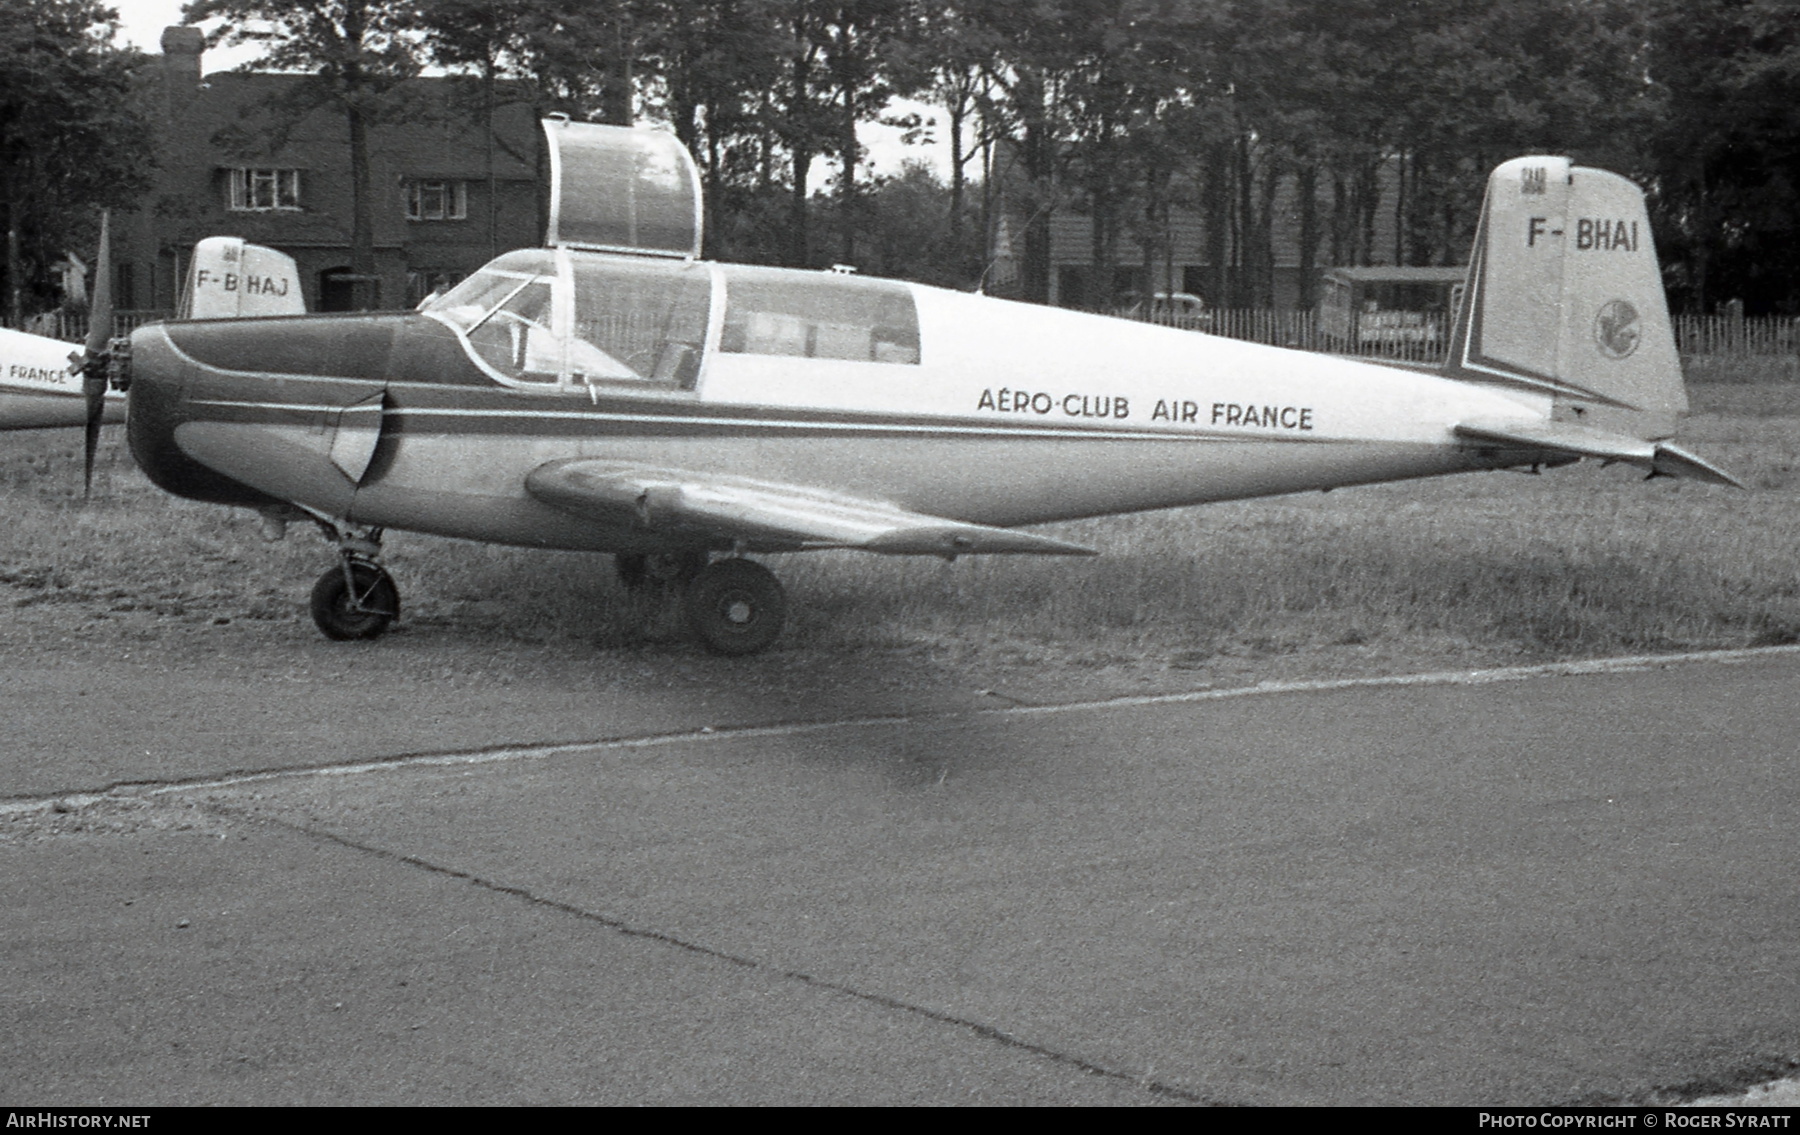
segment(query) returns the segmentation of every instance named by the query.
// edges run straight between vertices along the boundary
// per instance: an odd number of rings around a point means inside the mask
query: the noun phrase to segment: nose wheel
[[[371,528],[360,535],[323,516],[313,514],[325,536],[337,545],[339,565],[318,578],[311,594],[310,608],[315,624],[326,637],[340,641],[373,639],[386,631],[400,613],[398,588],[390,575],[380,564],[382,528]]]
[[[326,637],[341,641],[372,639],[382,634],[399,614],[399,592],[391,576],[378,565],[364,561],[350,561],[323,574],[314,586],[311,597],[311,613],[316,625]]]
[[[717,561],[700,570],[690,582],[684,599],[689,625],[709,649],[720,654],[738,656],[752,654],[767,648],[780,633],[785,619],[785,597],[781,584],[767,568],[750,560],[734,558]]]

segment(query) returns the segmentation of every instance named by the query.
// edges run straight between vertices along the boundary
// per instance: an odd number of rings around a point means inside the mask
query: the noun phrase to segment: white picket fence
[[[51,311],[24,319],[22,326],[15,327],[9,319],[5,324],[8,328],[75,343],[85,342],[89,325],[88,313],[83,312]],[[137,327],[171,317],[171,312],[160,310],[120,310],[113,313],[113,337],[127,336]]]
[[[1444,348],[1444,330],[1438,321],[1428,317],[1418,326],[1365,328],[1355,344],[1333,340],[1321,333],[1315,312],[1260,309],[1217,309],[1193,315],[1158,318],[1152,321],[1234,338],[1281,346],[1420,362],[1440,362]],[[1800,358],[1800,319],[1778,316],[1747,317],[1676,315],[1671,318],[1679,353],[1683,356],[1742,358]]]
[[[1193,315],[1159,314],[1152,322],[1234,338],[1285,347],[1429,364],[1442,362],[1445,334],[1440,320],[1432,317],[1403,326],[1364,328],[1357,343],[1349,343],[1324,335],[1315,312],[1255,308],[1209,310]],[[1701,379],[1715,372],[1767,375],[1769,380],[1800,380],[1800,318],[1773,316],[1748,317],[1676,315],[1672,319],[1677,346],[1691,378]],[[57,311],[27,319],[23,330],[76,343],[85,341],[88,325],[87,313]],[[122,310],[114,313],[113,336],[125,336],[139,326],[171,316],[160,310]]]

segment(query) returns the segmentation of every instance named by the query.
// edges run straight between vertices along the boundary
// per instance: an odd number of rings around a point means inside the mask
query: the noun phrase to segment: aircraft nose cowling
[[[167,325],[147,343],[157,373],[142,440],[161,487],[195,499],[259,507],[275,502],[297,504],[336,516],[351,516],[358,486],[378,471],[377,452],[384,436],[386,369],[396,331],[408,325],[406,316],[373,315],[190,321]]]
[[[207,502],[256,508],[279,501],[193,460],[176,444],[175,431],[190,418],[187,401],[193,366],[174,348],[163,324],[153,324],[133,332],[127,437],[135,461],[153,483],[170,493]]]

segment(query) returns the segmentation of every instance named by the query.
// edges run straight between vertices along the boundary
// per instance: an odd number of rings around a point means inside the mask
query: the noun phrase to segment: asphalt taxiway
[[[1800,890],[1796,892],[1800,654],[1774,652],[1051,704],[954,689],[748,697],[706,674],[661,696],[467,689],[423,710],[393,679],[284,692],[276,682],[229,713],[231,673],[198,674],[189,701],[129,669],[86,675],[133,718],[69,715],[70,674],[14,680],[4,691],[18,723],[0,746],[0,892],[7,980],[0,992],[0,1103],[575,1102],[1104,1102],[1549,1104],[1692,1097],[1775,1077],[1800,1061]],[[380,724],[383,698],[400,699],[411,718]]]

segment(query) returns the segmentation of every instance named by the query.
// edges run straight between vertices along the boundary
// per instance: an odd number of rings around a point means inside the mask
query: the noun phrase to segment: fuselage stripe
[[[1040,438],[1238,443],[1274,441],[1299,444],[1327,444],[1336,439],[1254,434],[1220,434],[1085,429],[1078,426],[1061,428],[860,421],[852,417],[813,421],[777,418],[729,417],[551,410],[516,410],[390,406],[383,411],[384,417],[419,419],[432,418],[581,422],[742,430],[749,429],[795,432],[856,432],[917,435],[922,434],[1003,438]],[[199,399],[191,404],[211,408],[328,415],[342,412],[346,408],[338,405]]]

